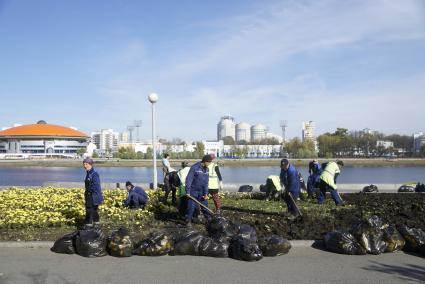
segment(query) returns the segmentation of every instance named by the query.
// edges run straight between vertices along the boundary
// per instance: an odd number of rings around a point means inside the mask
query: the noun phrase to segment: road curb
[[[0,248],[50,248],[53,246],[54,242],[50,241],[2,241],[4,242],[0,242]],[[291,246],[293,248],[302,248],[311,247],[315,243],[319,243],[322,241],[308,240],[290,240]]]

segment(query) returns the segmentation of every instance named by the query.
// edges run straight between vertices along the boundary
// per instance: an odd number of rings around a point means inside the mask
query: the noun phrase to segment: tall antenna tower
[[[136,136],[137,134],[136,142],[140,142],[139,129],[142,125],[142,120],[135,120],[134,122],[134,126],[136,129]]]
[[[288,122],[285,120],[281,120],[280,122],[280,126],[282,130],[282,134],[283,142],[286,142],[286,138],[285,133],[286,135],[286,129]]]
[[[133,141],[133,137],[132,133],[133,133],[135,127],[131,125],[129,126],[127,126],[127,130],[129,133],[129,140],[131,144]]]

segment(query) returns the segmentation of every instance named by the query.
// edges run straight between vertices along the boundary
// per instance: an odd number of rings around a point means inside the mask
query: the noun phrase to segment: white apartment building
[[[113,153],[118,151],[118,147],[119,133],[114,131],[112,130],[114,129],[103,129],[98,132],[93,132],[91,133],[92,141],[100,152],[111,152]]]

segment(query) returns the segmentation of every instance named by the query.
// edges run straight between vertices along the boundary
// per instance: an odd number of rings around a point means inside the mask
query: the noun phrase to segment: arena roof
[[[67,127],[57,125],[49,124],[38,123],[34,124],[25,125],[9,128],[0,132],[0,138],[15,138],[20,137],[18,138],[27,137],[52,137],[83,138],[87,138],[88,135],[80,131]]]

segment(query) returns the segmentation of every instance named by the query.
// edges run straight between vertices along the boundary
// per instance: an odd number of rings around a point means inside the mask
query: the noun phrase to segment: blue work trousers
[[[199,207],[199,205],[195,203],[196,202],[189,198],[188,199],[188,206],[185,217],[186,221],[191,221],[195,210],[198,205]],[[197,199],[199,202],[208,207],[208,201],[204,199],[202,194],[200,193],[202,192],[198,192],[194,191],[196,192],[191,192],[191,196]],[[201,208],[200,208],[202,212],[206,219],[208,219],[211,217],[209,212],[204,208],[200,206]]]
[[[326,192],[329,191],[331,195],[331,196],[334,201],[336,205],[343,203],[343,202],[337,190],[330,186],[325,182],[322,180],[320,180],[319,186],[320,192],[318,196],[318,202],[319,204],[323,204],[325,202],[326,196]]]

